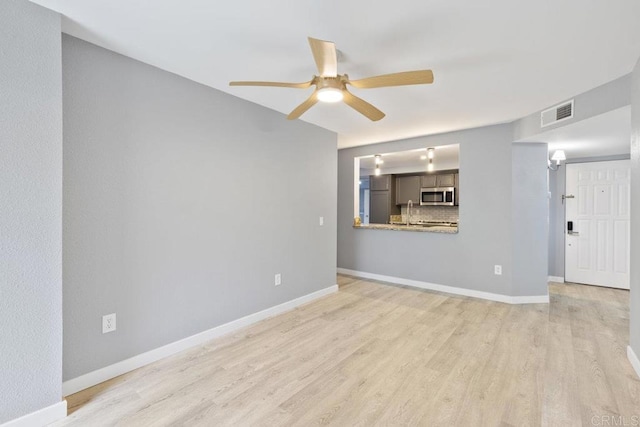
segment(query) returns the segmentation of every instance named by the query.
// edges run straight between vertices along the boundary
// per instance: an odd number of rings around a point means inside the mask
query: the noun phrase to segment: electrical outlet
[[[324,217],[320,216],[319,219],[319,225],[322,226],[324,225]]]
[[[116,330],[116,313],[111,313],[113,314],[104,315],[102,318],[102,330],[103,334],[110,332],[112,332]]]
[[[277,274],[275,274],[275,286],[277,286],[281,285],[281,274],[279,273]]]
[[[494,274],[497,275],[502,275],[502,266],[500,265],[494,265]]]

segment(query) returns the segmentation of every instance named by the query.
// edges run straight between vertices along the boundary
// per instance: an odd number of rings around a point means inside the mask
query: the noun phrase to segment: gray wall
[[[631,251],[630,291],[630,344],[636,355],[640,355],[640,267],[638,263],[640,256],[640,138],[640,59],[636,64],[632,74],[631,104],[632,108],[631,139],[631,212]]]
[[[574,106],[574,118],[568,121],[562,122],[543,128],[540,125],[540,114],[543,110],[568,100],[561,100],[539,111],[529,115],[514,122],[514,140],[517,141],[532,137],[539,134],[553,129],[558,128],[629,105],[630,101],[630,95],[631,75],[625,75],[615,80],[573,97],[575,101]]]
[[[512,154],[512,189],[511,193],[512,213],[512,227],[511,232],[513,257],[512,276],[512,295],[545,295],[547,291],[548,261],[548,232],[549,222],[548,218],[549,208],[547,168],[547,144],[533,143],[529,144],[514,144]]]
[[[565,259],[565,224],[565,206],[561,198],[565,191],[566,175],[566,167],[561,165],[556,171],[549,170],[549,191],[551,194],[549,205],[549,276],[564,277]]]
[[[24,0],[3,0],[0,6],[0,424],[57,403],[61,401],[62,317],[61,253],[62,169],[62,110],[60,48],[60,15]]]
[[[546,280],[531,288],[524,282],[517,284],[517,289],[512,289],[512,161],[512,125],[500,125],[339,150],[338,157],[338,266],[342,268],[506,295],[546,295]],[[359,155],[460,143],[460,185],[463,196],[459,210],[460,225],[459,234],[416,233],[353,228],[353,159]],[[526,167],[529,162],[537,162],[539,156],[530,159],[518,155],[515,160],[519,167]],[[538,266],[546,277],[546,243],[542,249],[545,262]],[[503,265],[503,276],[494,275],[494,264]],[[546,155],[542,168],[546,166]]]
[[[64,380],[69,379],[191,335],[335,284],[336,254],[336,134],[298,120],[289,121],[281,114],[70,37],[63,35],[64,144]],[[101,315],[117,312],[117,332],[101,334]],[[282,285],[274,288],[274,273],[282,273]],[[324,217],[325,226],[319,227],[319,215]]]
[[[574,119],[542,128],[540,124],[540,116],[541,110],[513,122],[514,135],[513,139],[517,141],[534,138],[544,132],[572,124],[629,105],[631,101],[631,92],[632,76],[629,74],[585,92],[574,96]],[[565,188],[565,169],[561,166],[558,171],[549,171],[549,191],[551,195],[549,206],[548,272],[550,276],[564,277],[564,206],[560,200]],[[626,154],[575,159],[569,159],[566,163],[579,163],[597,161],[616,160],[628,158]],[[561,103],[568,100],[558,100],[558,102],[548,106],[545,109]]]

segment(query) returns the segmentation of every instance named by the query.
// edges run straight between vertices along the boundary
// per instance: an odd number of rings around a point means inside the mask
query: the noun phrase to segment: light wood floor
[[[631,422],[640,415],[640,383],[625,356],[628,339],[628,292],[582,285],[550,284],[551,304],[509,305],[339,276],[340,292],[230,335],[153,364],[68,397],[70,416],[56,426],[136,426],[197,425],[206,426],[301,425],[333,424],[338,426],[407,425],[483,426],[602,425],[603,416],[618,415]]]

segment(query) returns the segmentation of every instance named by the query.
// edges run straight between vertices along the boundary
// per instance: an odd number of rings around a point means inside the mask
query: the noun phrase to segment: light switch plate
[[[324,217],[320,216],[319,219],[319,225],[322,226],[324,225]]]

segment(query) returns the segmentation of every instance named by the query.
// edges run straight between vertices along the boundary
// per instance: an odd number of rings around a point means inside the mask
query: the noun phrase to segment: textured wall
[[[301,121],[289,121],[281,114],[65,35],[63,39],[64,105],[64,374],[65,381],[152,349],[335,284],[336,254],[336,134]],[[116,312],[118,330],[108,334],[101,334],[101,315]],[[282,273],[282,286],[274,287],[274,273]],[[324,216],[325,226],[319,227],[319,217]]]
[[[512,233],[511,229],[512,129],[510,125],[494,126],[340,150],[338,156],[338,266],[342,268],[507,295],[540,295],[538,286],[534,289],[512,289]],[[353,157],[371,154],[460,143],[460,184],[462,197],[459,209],[460,226],[458,234],[418,233],[353,228]],[[494,275],[494,264],[503,265],[503,275]]]
[[[62,147],[62,108],[60,54],[60,15],[23,0],[3,0],[0,4],[0,423],[13,419],[60,402],[61,396],[62,320],[61,259]]]
[[[632,112],[631,135],[631,216],[631,246],[630,305],[630,344],[637,356],[640,356],[640,264],[637,263],[640,256],[640,137],[640,59],[636,65],[632,74],[632,88],[631,99]]]

